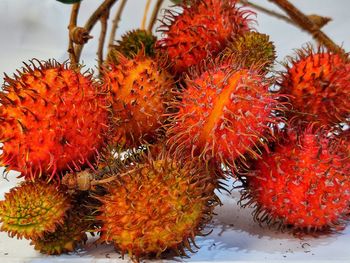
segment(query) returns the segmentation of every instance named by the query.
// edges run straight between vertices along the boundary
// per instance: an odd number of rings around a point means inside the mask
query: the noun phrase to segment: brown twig
[[[100,19],[101,25],[101,29],[99,41],[97,53],[98,59],[98,65],[99,71],[101,71],[101,67],[103,63],[104,59],[103,58],[103,50],[106,36],[107,28],[107,23],[109,15],[109,9],[108,12],[106,12],[102,15]]]
[[[268,0],[274,3],[287,13],[292,20],[301,28],[306,31],[310,33],[316,41],[325,46],[331,51],[339,54],[345,58],[347,57],[345,51],[339,46],[335,43],[323,32],[320,29],[309,17],[304,14],[287,0]]]
[[[151,32],[157,19],[158,14],[161,7],[164,1],[165,0],[157,0],[157,1],[153,10],[149,24],[148,29],[149,32]]]
[[[84,27],[89,34],[94,26],[104,13],[109,12],[110,8],[119,0],[105,0],[94,12],[87,21]],[[77,60],[78,61],[79,61],[84,44],[76,45],[75,52]]]
[[[114,19],[112,23],[110,34],[109,42],[108,47],[108,49],[109,51],[114,42],[116,33],[120,19],[127,1],[128,0],[122,0],[117,11]]]
[[[76,54],[74,49],[74,45],[73,40],[71,35],[71,31],[76,27],[77,23],[77,19],[80,7],[80,2],[73,4],[71,13],[70,20],[68,27],[69,33],[69,40],[68,51],[70,59],[71,65],[71,67],[75,67],[76,66],[78,62]]]
[[[141,29],[143,29],[144,30],[146,26],[147,16],[150,6],[151,2],[151,0],[147,0],[144,11],[144,13],[141,25]]]

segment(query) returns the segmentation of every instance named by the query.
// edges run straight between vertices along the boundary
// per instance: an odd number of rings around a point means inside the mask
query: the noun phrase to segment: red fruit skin
[[[350,180],[346,166],[346,161],[342,156],[337,154],[336,144],[318,132],[313,132],[309,126],[299,137],[293,132],[289,134],[289,140],[276,146],[274,152],[263,155],[261,160],[257,161],[247,177],[248,187],[242,198],[248,200],[248,204],[255,204],[257,208],[255,212],[255,218],[261,222],[265,221],[271,224],[278,223],[281,227],[290,226],[293,230],[314,231],[322,231],[337,230],[344,227],[344,220],[348,220],[350,200]]]
[[[281,84],[282,92],[290,95],[290,100],[294,109],[290,112],[290,117],[303,121],[307,124],[310,122],[317,123],[319,127],[324,125],[328,126],[343,120],[350,114],[350,70],[350,65],[345,63],[339,55],[325,52],[321,50],[316,51],[309,48],[299,52],[297,58],[290,61],[290,65],[286,65],[287,71],[283,74]]]
[[[167,55],[172,65],[173,73],[178,74],[186,71],[190,67],[197,64],[202,60],[211,55],[214,56],[225,48],[228,41],[237,35],[249,31],[251,20],[249,17],[254,13],[248,10],[243,10],[237,7],[237,0],[193,0],[190,5],[182,5],[183,12],[181,14],[171,10],[166,10],[164,15],[163,24],[158,30],[162,32],[165,37],[156,43],[156,47],[160,53]]]
[[[277,100],[278,95],[268,91],[270,82],[253,70],[235,69],[227,65],[210,69],[196,76],[189,77],[186,81],[187,87],[180,96],[181,101],[174,101],[172,106],[177,110],[171,117],[172,121],[167,131],[168,143],[172,151],[181,158],[190,158],[194,156],[199,156],[206,161],[214,160],[219,163],[225,163],[231,166],[235,166],[235,161],[239,159],[244,162],[246,158],[244,154],[254,158],[259,158],[258,147],[266,145],[267,141],[275,139],[269,126],[281,122],[281,117],[272,116],[272,112],[283,108]]]
[[[58,63],[54,61],[49,61],[37,66],[33,63],[25,67],[21,73],[13,79],[6,76],[4,90],[0,94],[0,117],[1,121],[0,132],[0,139],[3,143],[2,148],[3,152],[0,157],[0,163],[8,170],[15,170],[21,172],[25,179],[33,180],[42,177],[52,179],[67,171],[79,170],[84,166],[92,166],[105,143],[108,124],[107,98],[93,80],[91,75],[81,73],[77,70],[70,70],[67,65]]]

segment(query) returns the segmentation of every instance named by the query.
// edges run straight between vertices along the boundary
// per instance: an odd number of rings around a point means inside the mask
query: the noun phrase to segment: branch
[[[343,58],[347,58],[345,51],[341,47],[336,44],[323,32],[320,29],[309,17],[305,15],[298,9],[287,0],[268,0],[274,3],[287,13],[294,22],[302,29],[310,33],[316,41],[325,46],[331,51],[340,54]]]
[[[101,24],[101,29],[99,41],[97,53],[98,59],[98,68],[101,74],[101,67],[103,63],[103,51],[106,35],[107,27],[107,23],[109,15],[109,8],[108,11],[101,16],[100,20]]]
[[[151,1],[152,0],[147,0],[144,11],[144,13],[141,25],[141,29],[144,30],[145,28],[147,17],[148,12],[150,7]]]
[[[80,7],[80,2],[73,4],[71,13],[69,25],[68,24],[69,38],[68,51],[70,59],[71,64],[71,68],[72,66],[74,68],[77,64],[78,63],[76,54],[74,48],[73,38],[71,34],[71,33],[76,26],[77,24],[77,19]]]
[[[157,1],[153,10],[150,21],[148,28],[148,30],[150,33],[153,29],[155,22],[156,22],[159,11],[162,5],[164,0],[157,0]]]
[[[122,0],[119,7],[117,11],[114,19],[112,23],[111,31],[109,40],[108,51],[110,50],[110,49],[113,45],[115,38],[116,33],[120,19],[127,1],[128,0]]]
[[[110,8],[119,0],[104,0],[104,1],[95,11],[90,17],[87,21],[84,27],[89,34],[96,23],[101,17],[101,16],[107,12],[109,12]],[[75,49],[75,53],[78,61],[79,61],[84,44],[79,44],[81,45],[77,45]]]

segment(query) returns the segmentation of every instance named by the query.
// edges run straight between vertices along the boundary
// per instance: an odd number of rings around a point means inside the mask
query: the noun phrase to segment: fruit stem
[[[76,54],[74,49],[74,45],[71,33],[72,30],[76,27],[77,23],[77,19],[80,7],[80,2],[73,4],[71,13],[70,20],[68,27],[69,35],[69,42],[68,51],[70,59],[71,65],[73,67],[75,67],[77,64],[78,63]]]
[[[119,0],[105,0],[93,13],[87,21],[84,27],[89,34],[94,26],[104,13],[109,12],[110,8]],[[79,62],[82,50],[84,46],[84,44],[80,44],[76,46],[75,51],[77,62]]]
[[[111,29],[109,41],[108,48],[108,52],[110,51],[111,47],[112,47],[115,40],[115,37],[119,22],[120,22],[123,11],[126,4],[127,0],[122,0],[116,13],[114,20],[113,20]]]
[[[308,32],[312,35],[314,39],[325,46],[331,51],[340,55],[344,58],[347,58],[345,51],[339,46],[332,41],[325,33],[320,30],[320,27],[315,24],[309,17],[304,14],[297,8],[287,0],[268,0],[274,3],[287,13],[297,26],[298,26],[302,29]]]
[[[143,30],[145,30],[147,18],[147,14],[148,14],[150,8],[151,0],[147,0],[144,11],[144,13],[141,25],[140,29],[141,28]]]
[[[105,13],[104,12],[100,19],[101,25],[101,29],[98,47],[97,53],[98,59],[98,66],[99,72],[101,75],[102,65],[104,60],[103,59],[103,50],[106,36],[107,28],[107,23],[109,15],[109,9]]]
[[[148,29],[149,33],[150,32],[152,31],[154,26],[157,19],[158,14],[161,7],[164,1],[165,0],[157,0],[157,1],[153,10],[149,24]]]
[[[115,176],[111,176],[104,179],[96,180],[92,180],[91,182],[91,186],[99,185],[112,182],[113,181],[127,175],[135,172],[136,171],[141,169],[145,167],[145,165],[138,165],[137,167],[126,172],[119,174],[118,174]]]

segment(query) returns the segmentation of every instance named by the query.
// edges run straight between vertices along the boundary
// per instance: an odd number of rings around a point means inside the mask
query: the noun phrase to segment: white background
[[[217,209],[218,216],[216,216],[213,224],[214,230],[212,234],[206,237],[198,238],[199,252],[186,261],[283,261],[298,261],[303,260],[319,262],[323,260],[329,260],[350,261],[350,229],[338,234],[316,238],[297,239],[290,235],[278,233],[271,230],[261,228],[251,220],[250,210],[237,208],[236,203],[238,194],[234,192],[231,197],[222,195],[224,206]],[[0,0],[0,73],[5,72],[11,75],[14,70],[22,66],[21,62],[32,58],[45,59],[54,58],[61,62],[67,59],[67,27],[71,7],[52,0]],[[113,262],[120,257],[114,252],[112,247],[104,246],[97,248],[92,247],[73,255],[48,258],[35,252],[27,240],[17,240],[8,238],[5,233],[0,233],[0,262],[61,262],[61,260],[79,262]],[[307,14],[314,13],[332,17],[333,21],[324,27],[324,31],[337,43],[342,45],[348,52],[350,48],[350,36],[349,32],[350,20],[350,1],[344,0],[293,0],[296,5]],[[261,32],[269,34],[276,45],[279,62],[287,55],[292,55],[294,50],[312,39],[309,35],[292,26],[274,18],[258,13],[258,22],[257,29]],[[118,36],[128,30],[140,27],[145,0],[129,0],[118,30]],[[89,67],[94,68],[96,63],[96,43],[98,38],[99,24],[92,33],[94,37],[85,48],[82,57],[85,64]],[[89,15],[101,1],[97,0],[84,0],[79,18],[79,24],[83,25]],[[9,181],[0,178],[0,198],[4,197],[3,193],[16,184],[15,173],[8,175]],[[277,9],[266,0],[255,0],[255,2],[273,8]],[[165,1],[164,7],[168,5],[170,1]]]

